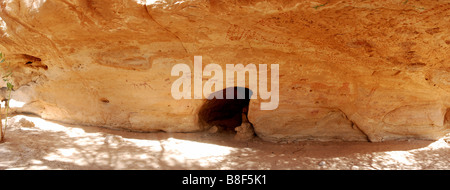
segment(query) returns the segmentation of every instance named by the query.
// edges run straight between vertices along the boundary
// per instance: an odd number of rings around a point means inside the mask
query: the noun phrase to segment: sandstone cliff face
[[[302,1],[263,1],[259,0],[231,1],[167,1],[133,0],[114,1],[28,0],[1,1],[0,22],[0,51],[5,53],[14,70],[15,100],[26,103],[16,111],[35,113],[44,118],[71,123],[144,131],[192,132],[204,130],[198,123],[197,114],[204,100],[175,100],[171,95],[171,85],[177,78],[170,75],[172,67],[179,62],[193,66],[194,55],[203,56],[203,64],[216,63],[225,68],[225,64],[279,64],[279,107],[274,110],[260,110],[261,99],[250,100],[249,119],[259,137],[270,141],[323,140],[377,141],[410,138],[435,139],[449,132],[450,109],[450,3],[443,1]],[[203,76],[203,83],[209,78]]]

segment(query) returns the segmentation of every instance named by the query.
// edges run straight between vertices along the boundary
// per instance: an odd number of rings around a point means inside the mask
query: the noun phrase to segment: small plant
[[[320,7],[324,6],[328,4],[328,2],[327,2],[324,4],[318,5],[313,7],[313,8],[318,9]]]
[[[413,5],[408,5],[414,8],[415,9],[417,9],[421,11],[424,11],[426,9],[424,7],[420,7]],[[403,3],[403,5],[406,5],[407,4],[409,0],[405,0]]]
[[[12,76],[12,69],[10,68],[10,64],[7,64],[5,71],[5,74],[2,75],[2,78],[5,83],[6,81],[7,88],[5,104],[5,110],[6,108],[5,115],[5,124],[4,128],[3,125],[0,119],[0,142],[3,142],[8,124],[8,119],[9,105],[9,101],[11,98],[11,93],[14,87],[12,83],[11,84]],[[2,66],[5,62],[4,54],[0,52],[0,64],[2,64]]]

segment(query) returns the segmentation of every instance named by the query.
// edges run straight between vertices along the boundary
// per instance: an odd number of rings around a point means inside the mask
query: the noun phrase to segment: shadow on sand
[[[0,158],[0,169],[73,169],[77,170],[108,169],[231,169],[351,169],[357,161],[359,169],[380,169],[389,168],[398,169],[400,167],[388,164],[396,160],[389,152],[404,153],[405,164],[400,169],[416,166],[420,168],[448,167],[447,162],[436,165],[442,161],[442,157],[449,153],[448,149],[439,152],[428,151],[435,157],[430,157],[423,153],[422,149],[430,145],[434,141],[396,141],[376,143],[364,142],[301,142],[286,144],[281,144],[265,142],[257,137],[248,142],[233,141],[233,134],[227,133],[212,134],[206,133],[143,133],[114,130],[103,128],[75,125],[46,121],[34,116],[18,115],[34,122],[37,126],[32,128],[18,127],[9,129],[6,142],[0,145],[0,150],[8,152],[8,156]],[[324,161],[330,163],[329,167],[317,166],[318,161]],[[387,157],[383,157],[387,151]]]

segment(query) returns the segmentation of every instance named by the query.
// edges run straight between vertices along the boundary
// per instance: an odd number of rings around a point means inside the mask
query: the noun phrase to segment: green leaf
[[[320,7],[324,6],[328,4],[328,2],[327,2],[324,4],[318,5],[313,7],[313,8],[318,9]]]
[[[0,63],[3,63],[5,60],[6,59],[1,59]]]
[[[12,74],[12,72],[9,72],[5,74],[2,78],[10,77]]]
[[[9,81],[7,84],[7,88],[8,90],[12,90],[14,86],[15,85],[12,85]]]

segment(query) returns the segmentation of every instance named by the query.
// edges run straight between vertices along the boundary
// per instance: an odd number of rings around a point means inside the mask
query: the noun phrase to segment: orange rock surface
[[[225,68],[225,64],[279,64],[279,107],[274,110],[260,110],[261,99],[250,100],[249,118],[259,138],[271,141],[321,140],[378,141],[413,138],[420,139],[436,139],[449,132],[450,82],[450,5],[448,1],[403,0],[381,1],[370,0],[360,1],[270,1],[254,0],[232,1],[175,1],[131,0],[118,1],[24,0],[1,1],[0,20],[0,51],[4,53],[14,72],[13,77],[15,88],[12,98],[26,104],[16,112],[32,112],[44,118],[71,123],[143,131],[190,132],[204,130],[198,124],[198,111],[204,100],[175,100],[170,93],[171,84],[178,78],[170,75],[172,67],[179,62],[193,66],[193,56],[203,56],[203,64],[216,63]]]

